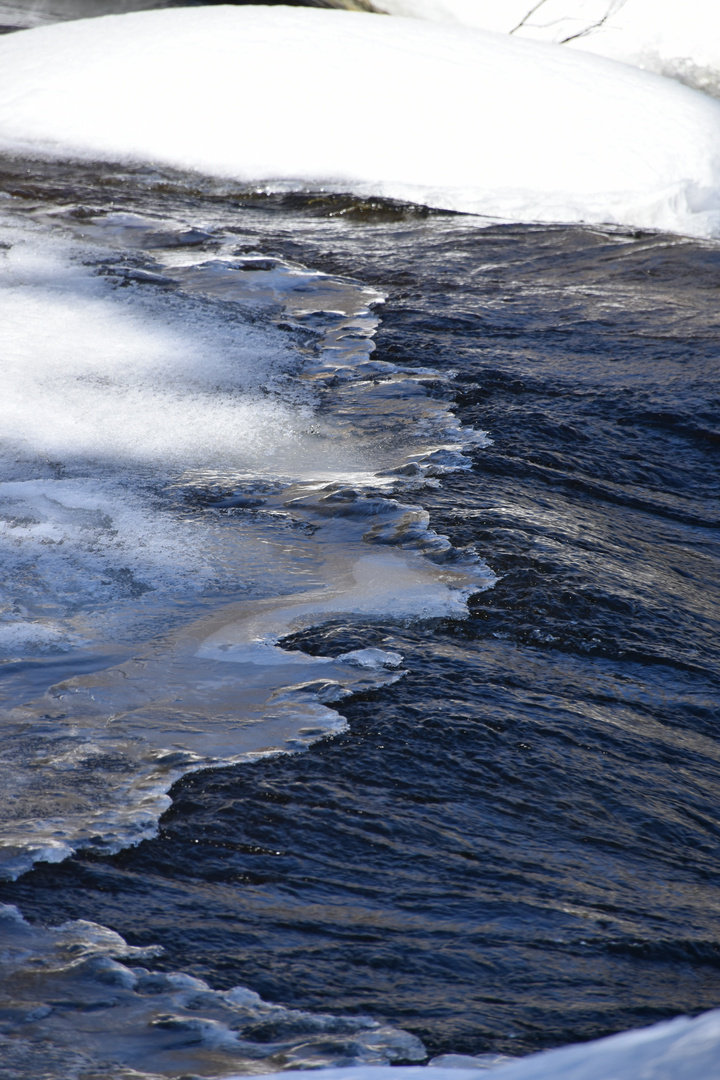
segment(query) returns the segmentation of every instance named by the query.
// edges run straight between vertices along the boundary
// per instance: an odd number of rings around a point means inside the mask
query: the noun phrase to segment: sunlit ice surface
[[[465,598],[494,577],[474,555],[458,553],[430,529],[427,512],[403,503],[397,495],[467,464],[461,447],[483,440],[482,433],[463,432],[443,401],[430,400],[417,379],[431,375],[371,360],[380,294],[361,285],[239,250],[234,237],[218,234],[199,258],[183,245],[182,223],[119,214],[78,216],[58,210],[23,221],[8,215],[5,227],[3,311],[8,344],[2,468],[3,552],[6,586],[0,642],[8,663],[25,655],[70,654],[107,671],[63,681],[35,704],[21,704],[32,689],[26,665],[8,685],[7,803],[10,833],[5,840],[5,872],[14,876],[39,858],[61,860],[79,843],[114,849],[153,833],[173,779],[189,769],[298,749],[343,727],[344,721],[329,705],[357,688],[394,680],[401,657],[372,650],[334,661],[286,652],[275,644],[286,634],[342,613],[400,618],[465,613]],[[57,788],[58,769],[75,785],[71,810],[64,782]]]

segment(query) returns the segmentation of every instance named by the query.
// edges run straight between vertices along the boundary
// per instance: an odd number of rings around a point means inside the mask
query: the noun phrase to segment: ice
[[[114,272],[120,259],[109,256],[108,248],[78,243],[32,224],[9,220],[0,233],[0,316],[3,328],[3,392],[0,399],[0,659],[67,652],[98,636],[98,613],[109,604],[125,603],[136,610],[180,597],[200,596],[205,589],[255,589],[271,563],[279,587],[292,584],[293,570],[284,559],[271,558],[271,540],[237,527],[231,537],[216,516],[186,511],[172,484],[193,488],[190,473],[281,476],[286,468],[296,475],[317,465],[317,433],[310,433],[318,397],[312,381],[292,378],[308,356],[267,318],[256,317],[279,306],[247,288],[236,290],[250,305],[212,304],[173,280],[170,291],[134,282],[127,288]],[[105,234],[140,232],[141,223],[111,221]],[[126,633],[117,623],[106,631],[116,640]],[[88,222],[84,232],[101,234],[103,225]]]
[[[131,1074],[139,1079],[191,1074],[233,1080],[255,1073],[302,1080],[312,1067],[320,1080],[577,1080],[715,1080],[720,1056],[720,1009],[691,1019],[684,1017],[601,1039],[515,1059],[494,1055],[443,1055],[426,1066],[388,1065],[393,1062],[422,1061],[426,1052],[416,1037],[363,1016],[342,1017],[304,1012],[269,1003],[244,986],[221,992],[182,972],[165,973],[146,966],[162,949],[130,947],[119,934],[98,924],[79,919],[51,929],[29,925],[12,906],[0,905],[0,963],[2,970],[0,1038],[3,1066],[17,1076],[45,1075],[50,1080],[75,1080],[91,1074],[121,1080]]]
[[[213,236],[212,258],[182,243],[198,233],[178,222],[116,212],[91,214],[56,211],[21,223],[10,213],[1,234],[0,291],[4,343],[0,451],[0,658],[64,653],[98,637],[102,617],[110,640],[127,640],[131,622],[179,597],[185,609],[192,597],[306,590],[309,566],[320,563],[292,523],[324,508],[339,509],[338,490],[321,492],[327,482],[360,484],[349,504],[394,539],[443,548],[420,511],[401,510],[386,499],[362,501],[362,484],[388,489],[433,483],[443,471],[468,464],[460,450],[466,435],[443,401],[428,398],[420,382],[429,372],[371,361],[380,295],[376,290],[256,253],[237,254],[237,236]],[[293,480],[307,484],[294,494],[308,505],[288,511],[282,499],[267,500]],[[337,415],[319,407],[330,382]],[[403,431],[403,441],[387,445],[388,430]],[[226,511],[257,510],[255,515],[231,517]],[[117,272],[132,260],[132,280]]]
[[[491,30],[558,44],[611,58],[674,78],[720,97],[720,8],[715,0],[686,0],[681,5],[675,0],[544,0],[539,6],[535,0],[380,0],[379,7],[391,14],[461,24],[478,29]]]
[[[45,1077],[49,1080],[80,1080],[91,1075],[111,1080],[146,1080],[154,1076],[200,1075],[218,1078],[241,1068],[244,1075],[270,1072],[285,1065],[303,1069],[332,1064],[359,1065],[424,1059],[426,1053],[420,1041],[409,1033],[376,1022],[365,1016],[341,1017],[295,1010],[265,1002],[255,992],[239,986],[225,992],[213,991],[205,982],[181,972],[169,974],[138,966],[163,950],[128,946],[119,934],[92,922],[78,920],[50,929],[28,925],[14,908],[0,904],[0,1070],[9,1077]]]
[[[310,543],[319,546],[320,588],[228,605],[139,651],[131,660],[97,673],[64,681],[38,700],[6,714],[0,776],[5,797],[4,827],[0,845],[0,875],[15,878],[37,860],[57,861],[83,845],[110,852],[154,835],[159,816],[168,806],[167,790],[179,776],[199,768],[250,762],[272,754],[294,752],[345,729],[345,719],[330,706],[348,695],[390,684],[399,678],[400,654],[363,648],[331,659],[283,649],[278,643],[289,634],[340,617],[413,619],[442,616],[465,617],[467,596],[491,585],[495,579],[477,558],[460,557],[425,526],[411,535],[400,529],[396,538],[379,540],[371,535],[376,522],[401,521],[409,509],[389,498],[353,498],[333,484],[308,493],[304,485],[275,497],[275,503],[292,507],[316,526]],[[65,803],[68,787],[74,792],[71,812]],[[324,499],[326,503],[324,521],[315,508]]]
[[[27,222],[7,212],[0,291],[7,345],[0,450],[0,657],[20,663],[5,689],[0,766],[3,793],[2,876],[16,877],[37,861],[58,862],[83,845],[110,852],[154,834],[173,781],[191,770],[298,751],[346,727],[333,704],[354,692],[380,687],[401,677],[399,654],[359,649],[343,657],[315,657],[281,647],[286,635],[333,619],[410,619],[466,615],[467,595],[491,585],[495,578],[473,553],[457,551],[431,528],[427,512],[399,498],[407,488],[417,492],[445,471],[465,467],[462,429],[445,401],[430,398],[419,382],[435,373],[372,361],[376,290],[252,251],[238,254],[236,234],[212,233],[212,257],[181,242],[190,232],[181,222],[116,212],[80,215],[61,209],[34,213]],[[79,675],[72,678],[72,653],[85,653]],[[41,683],[44,659],[61,655]],[[132,267],[130,285],[117,268]],[[322,407],[330,385],[333,409]]]
[[[529,40],[408,19],[335,11],[245,6],[154,11],[64,23],[8,35],[0,43],[0,146],[8,151],[158,163],[275,188],[319,188],[385,196],[509,220],[611,222],[709,236],[720,233],[720,105],[672,81],[581,52]]]
[[[298,361],[281,334],[226,320],[224,325],[200,304],[179,306],[172,294],[145,298],[110,289],[106,282],[62,256],[58,246],[8,232],[5,243],[18,240],[5,254],[0,295],[0,318],[3,328],[3,393],[0,402],[0,426],[4,451],[38,454],[66,463],[91,458],[142,465],[157,464],[188,467],[221,463],[239,466],[254,464],[290,444],[295,455],[312,415],[310,395],[296,405],[271,399],[259,389],[274,375],[297,366]]]
[[[282,648],[284,635],[333,619],[412,619],[464,615],[466,597],[493,582],[487,569],[434,533],[422,508],[403,504],[402,490],[466,465],[459,425],[420,386],[424,373],[371,361],[371,297],[360,287],[255,255],[175,253],[137,264],[127,253],[162,228],[183,236],[183,225],[117,215],[83,224],[83,245],[47,239],[47,229],[8,225],[2,314],[8,367],[2,402],[2,560],[12,587],[0,642],[8,656],[78,649],[98,626],[69,608],[101,608],[108,587],[121,624],[126,600],[137,616],[147,592],[179,591],[191,612],[181,629],[136,635],[132,657],[62,683],[4,717],[1,764],[5,825],[3,874],[17,876],[38,861],[58,862],[82,845],[109,852],[153,834],[173,780],[193,769],[297,751],[345,726],[333,705],[347,694],[387,684],[401,675],[399,655],[371,649],[320,658]],[[432,205],[524,220],[601,220],[717,235],[720,108],[681,86],[568,49],[407,21],[320,11],[219,9],[156,12],[38,29],[0,40],[0,138],[5,149],[162,163],[280,188],[316,186],[416,199]],[[312,1017],[269,1005],[241,987],[224,995],[187,976],[142,971],[113,932],[79,922],[53,931],[31,928],[6,911],[11,973],[0,1038],[3,1065],[27,1076],[129,1075],[125,1065],[172,1075],[196,1067],[207,1075],[353,1062],[353,1073],[323,1072],[324,1080],[452,1080],[487,1075],[488,1060],[388,1073],[367,1064],[422,1057],[412,1037],[357,1018]],[[505,1080],[686,1080],[712,1080],[720,1059],[720,1017],[713,1013],[493,1068]],[[253,536],[269,552],[264,562],[240,521],[232,531],[179,511],[171,491],[213,494],[217,508],[258,511]],[[193,588],[211,593],[230,545],[239,551],[223,570],[240,592],[253,571],[261,583],[255,594],[201,616],[188,601]],[[268,314],[274,307],[301,327],[321,326],[317,356],[277,333]],[[342,409],[331,423],[318,406],[331,375]],[[269,1022],[275,1035],[259,1049],[244,1027]],[[400,429],[404,442],[380,453],[378,434]],[[83,1007],[57,1012],[58,999]]]
[[[323,1069],[318,1074],[318,1080],[626,1080],[716,1080],[720,1066],[720,1010],[714,1010],[692,1019],[683,1017],[591,1042],[560,1048],[495,1066],[479,1061],[474,1068],[459,1063],[454,1067],[424,1067],[403,1066],[391,1068],[363,1067],[350,1070],[341,1068]],[[283,1080],[300,1080],[303,1074],[283,1071]]]

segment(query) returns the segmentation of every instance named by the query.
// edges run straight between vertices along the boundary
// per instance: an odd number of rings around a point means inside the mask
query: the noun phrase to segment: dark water
[[[719,651],[720,245],[614,229],[510,226],[343,198],[250,196],[201,185],[195,191],[153,174],[8,166],[2,182],[31,207],[66,201],[201,215],[211,210],[259,250],[379,286],[388,294],[377,342],[379,359],[456,371],[456,409],[463,423],[488,430],[495,443],[475,452],[472,471],[452,474],[422,499],[435,527],[458,545],[473,544],[501,579],[494,589],[473,598],[469,619],[408,625],[331,624],[295,639],[307,651],[328,655],[374,644],[403,652],[409,674],[397,684],[342,705],[351,730],[300,755],[195,775],[177,784],[158,838],[109,858],[83,855],[0,886],[0,899],[45,922],[82,917],[110,926],[135,944],[160,943],[167,950],[156,966],[187,971],[221,988],[242,983],[274,1002],[336,1013],[366,1012],[419,1034],[430,1051],[523,1053],[717,1006],[720,1001]]]

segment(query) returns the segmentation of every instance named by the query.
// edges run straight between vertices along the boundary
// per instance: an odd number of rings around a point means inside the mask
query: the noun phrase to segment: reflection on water
[[[336,610],[318,627],[297,625],[284,646],[320,658],[371,648],[404,655],[405,679],[333,705],[348,720],[347,730],[298,754],[196,774],[177,783],[158,837],[111,856],[85,853],[2,886],[2,898],[44,922],[83,917],[113,928],[134,945],[164,945],[153,969],[187,972],[221,990],[241,984],[284,1006],[348,1017],[360,1012],[420,1036],[430,1051],[521,1053],[716,1006],[720,995],[720,945],[716,928],[718,757],[718,322],[719,246],[671,237],[593,228],[481,227],[477,220],[337,197],[264,196],[176,176],[37,166],[6,165],[5,187],[36,221],[61,204],[183,220],[203,252],[199,281],[219,280],[210,234],[222,228],[272,275],[279,262],[309,268],[385,294],[375,351],[357,383],[323,385],[318,421],[351,432],[378,471],[388,472],[395,436],[379,434],[419,388],[429,412],[413,436],[420,441],[451,402],[461,423],[491,436],[469,450],[473,468],[450,471],[418,453],[403,465],[403,526],[449,536],[454,552],[474,545],[500,580],[472,598],[466,620],[426,612],[412,620]],[[258,493],[216,485],[193,497],[227,534],[275,508],[276,489]],[[365,391],[386,380],[376,415]],[[361,480],[338,503],[357,509]],[[313,495],[304,524],[322,520]],[[314,539],[303,532],[293,547],[309,551]],[[399,386],[385,364],[404,372]],[[315,554],[302,567],[319,573]]]

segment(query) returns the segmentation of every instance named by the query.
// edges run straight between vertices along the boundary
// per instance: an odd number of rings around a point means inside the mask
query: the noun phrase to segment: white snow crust
[[[565,43],[567,47],[608,57],[677,79],[720,97],[720,6],[716,0],[597,0],[516,0],[380,0],[379,7],[391,14],[465,25],[476,29],[491,30],[554,43]]]
[[[320,188],[402,199],[506,220],[615,223],[706,236],[720,235],[720,105],[676,83],[597,57],[542,43],[414,20],[332,11],[275,7],[216,7],[155,11],[62,23],[9,35],[0,42],[0,150],[61,156],[153,162],[271,187]]]

